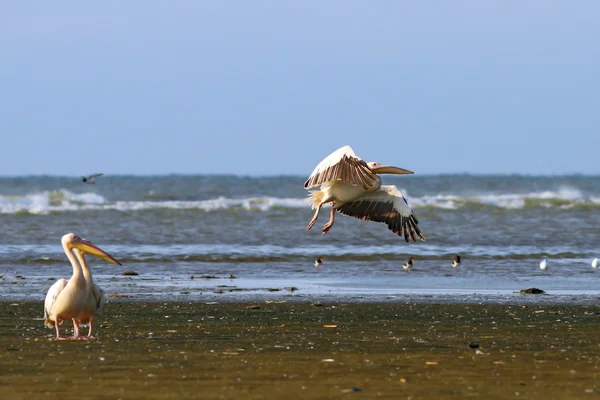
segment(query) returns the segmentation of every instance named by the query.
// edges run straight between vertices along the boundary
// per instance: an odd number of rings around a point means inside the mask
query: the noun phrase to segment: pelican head
[[[121,265],[121,263],[115,259],[110,255],[93,244],[87,240],[82,238],[78,236],[73,233],[70,233],[63,236],[62,239],[63,246],[65,246],[70,250],[75,248],[79,249],[82,253],[92,255],[97,257],[107,262],[114,264]]]
[[[370,162],[366,164],[374,174],[414,174],[414,172],[409,170],[393,166],[385,165],[380,164],[376,162]]]

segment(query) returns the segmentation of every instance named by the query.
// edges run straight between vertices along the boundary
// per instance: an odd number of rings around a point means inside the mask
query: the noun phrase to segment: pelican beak
[[[393,166],[384,165],[380,165],[372,169],[372,172],[376,174],[414,174],[414,172],[412,171],[397,167]]]
[[[72,241],[72,245],[84,253],[95,256],[105,261],[114,264],[123,265],[109,254],[102,250],[85,239],[78,238]]]

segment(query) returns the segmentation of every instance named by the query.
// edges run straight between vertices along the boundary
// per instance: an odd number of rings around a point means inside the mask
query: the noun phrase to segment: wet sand
[[[112,300],[97,320],[97,338],[89,341],[55,341],[51,330],[42,325],[42,303],[0,303],[0,391],[3,399],[69,398],[178,399],[196,398],[237,399],[287,398],[293,399],[400,398],[428,399],[453,398],[540,398],[563,399],[597,398],[600,392],[600,307],[585,305],[508,305],[329,302],[237,303],[155,303]],[[60,326],[65,334],[71,334],[71,321]]]

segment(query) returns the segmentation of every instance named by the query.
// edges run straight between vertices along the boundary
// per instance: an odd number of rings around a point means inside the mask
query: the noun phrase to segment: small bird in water
[[[540,265],[539,266],[542,271],[546,271],[548,262],[547,258],[544,258],[540,263]]]
[[[455,255],[455,256],[452,263],[452,267],[456,269],[460,267],[461,263],[461,260],[460,255]]]
[[[599,260],[598,258],[594,258],[592,261],[591,265],[594,269],[598,268],[599,264]]]
[[[317,268],[321,266],[323,262],[323,259],[324,258],[320,257],[314,261],[314,265],[316,269]]]
[[[82,182],[85,183],[90,184],[94,184],[95,182],[94,180],[95,178],[103,175],[102,173],[95,173],[85,177],[87,176],[82,176]]]
[[[407,262],[402,265],[405,271],[410,271],[413,266],[414,258],[411,257]]]

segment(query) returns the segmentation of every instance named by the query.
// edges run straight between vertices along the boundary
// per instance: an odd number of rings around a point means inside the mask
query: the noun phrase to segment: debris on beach
[[[138,276],[139,274],[139,273],[132,270],[127,270],[123,272],[122,275],[127,276]]]
[[[262,308],[258,305],[250,305],[245,308],[247,309],[258,309]]]
[[[521,294],[546,294],[546,292],[540,289],[536,288],[530,288],[526,289],[523,289],[518,292]]]
[[[108,296],[110,298],[131,298],[132,296],[124,294],[113,293]]]

